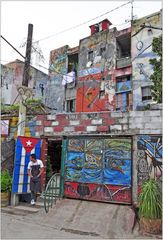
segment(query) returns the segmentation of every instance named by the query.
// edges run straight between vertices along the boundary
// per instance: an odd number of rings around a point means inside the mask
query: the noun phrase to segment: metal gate
[[[66,149],[65,172],[64,195],[72,198],[83,199],[107,202],[113,202],[131,204],[131,138],[124,138],[120,137],[112,138],[97,138],[85,137],[83,138],[73,138],[67,139]]]

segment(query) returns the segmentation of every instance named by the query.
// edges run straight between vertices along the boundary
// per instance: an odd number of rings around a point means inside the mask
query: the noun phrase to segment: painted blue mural
[[[68,150],[65,165],[65,176],[66,180],[87,183],[93,183],[117,185],[131,185],[131,139],[87,139],[85,140],[81,139],[68,140]]]
[[[138,162],[137,166],[138,170],[138,185],[140,185],[146,180],[150,178],[161,179],[162,177],[162,149],[163,145],[162,144],[162,140],[161,136],[153,136],[147,135],[143,135],[138,137]]]
[[[117,82],[116,85],[116,89],[117,87],[116,92],[122,92],[131,91],[131,81],[120,81],[122,82]]]

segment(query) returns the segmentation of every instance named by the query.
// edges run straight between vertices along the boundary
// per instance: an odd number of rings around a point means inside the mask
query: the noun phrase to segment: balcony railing
[[[126,67],[130,65],[131,65],[131,57],[129,56],[127,57],[121,58],[116,61],[116,67],[117,69],[120,68]]]

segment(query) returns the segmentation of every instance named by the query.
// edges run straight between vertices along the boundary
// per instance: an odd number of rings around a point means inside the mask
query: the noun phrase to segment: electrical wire
[[[82,23],[66,29],[57,33],[50,35],[46,37],[45,37],[33,42],[34,43],[42,41],[48,39],[57,35],[59,35],[65,32],[67,32],[74,29],[86,24],[91,22],[92,21],[93,21],[106,15],[109,13],[110,13],[123,7],[126,5],[127,5],[133,1],[128,1],[128,2],[121,5],[109,11],[105,12],[105,13],[91,19]]]

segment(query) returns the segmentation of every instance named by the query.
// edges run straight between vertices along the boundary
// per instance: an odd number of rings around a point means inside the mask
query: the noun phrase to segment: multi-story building
[[[91,35],[84,39],[80,40],[79,47],[74,48],[70,48],[67,46],[51,51],[50,56],[50,78],[48,82],[48,92],[47,105],[51,104],[51,107],[56,107],[58,111],[75,112],[111,111],[116,110],[121,110],[125,111],[132,108],[131,77],[132,68],[131,67],[131,54],[130,50],[131,42],[131,28],[129,28],[119,31],[114,28],[110,29],[111,22],[106,19],[99,23],[91,26]],[[74,70],[75,72],[75,76],[73,80],[62,85],[62,79],[68,77],[68,74]]]
[[[157,109],[149,110],[138,107],[146,101],[151,101],[151,96],[149,99],[149,92],[145,89],[151,85],[150,76],[152,68],[147,60],[155,55],[151,52],[151,45],[153,37],[159,35],[160,31],[160,27],[161,12],[134,21],[132,27],[119,31],[115,28],[111,28],[111,22],[106,19],[101,22],[90,26],[91,32],[90,36],[80,40],[79,47],[73,48],[66,46],[50,52],[50,63],[49,78],[47,84],[47,93],[46,104],[55,110],[50,115],[41,115],[37,116],[35,131],[35,136],[42,139],[44,148],[41,154],[41,159],[47,161],[47,155],[50,160],[52,165],[53,171],[61,173],[61,195],[67,197],[108,202],[112,202],[130,204],[137,202],[138,193],[144,180],[154,176],[160,178],[162,174],[161,163],[162,165],[162,141],[161,136],[162,130],[161,122],[162,111]]]
[[[161,14],[162,16],[162,11],[160,11],[144,17],[133,22],[132,29],[132,44],[131,48],[132,58],[132,67],[133,71],[132,74],[133,96],[133,109],[136,110],[141,109],[148,104],[154,103],[153,102],[151,92],[151,87],[153,84],[151,80],[150,79],[150,75],[151,75],[153,71],[153,67],[150,63],[149,65],[149,60],[153,58],[157,58],[156,54],[152,50],[152,42],[154,37],[159,37],[162,33],[162,23],[161,21],[162,19]]]
[[[101,22],[97,24],[90,26],[91,30],[91,36],[81,40],[80,39],[79,52],[78,82],[77,84],[76,111],[79,112],[110,111],[121,110],[127,111],[132,108],[131,80],[131,54],[130,52],[131,28],[125,29],[121,31],[117,31],[115,27],[110,30],[111,22],[106,19]]]

